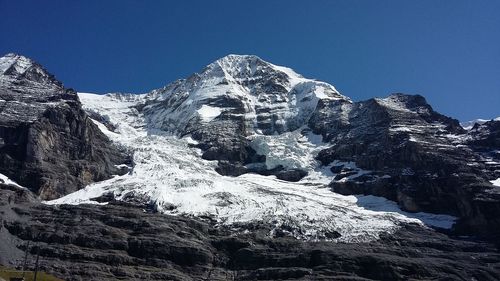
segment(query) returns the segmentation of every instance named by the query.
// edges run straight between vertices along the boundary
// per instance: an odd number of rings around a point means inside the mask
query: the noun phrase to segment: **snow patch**
[[[91,121],[98,126],[98,127],[104,134],[108,136],[112,134],[116,134],[115,133],[111,131],[102,123],[98,121],[91,118],[90,119]]]
[[[222,112],[220,108],[207,105],[201,105],[203,106],[199,109],[197,111],[203,121],[208,122],[212,121],[214,119],[219,116]]]
[[[319,166],[319,162],[314,158],[320,150],[326,148],[325,144],[320,145],[309,142],[309,137],[318,141],[312,133],[304,134],[305,128],[302,127],[294,131],[275,135],[262,135],[256,134],[249,137],[251,140],[251,146],[258,154],[266,156],[266,168],[271,169],[281,166],[288,168],[299,168],[307,170],[311,170]]]
[[[410,110],[406,108],[406,106],[399,101],[396,96],[390,96],[386,98],[375,98],[375,101],[379,103],[379,104],[396,111],[401,111],[410,112]]]
[[[500,178],[498,178],[498,179],[490,181],[493,185],[500,187]]]
[[[13,185],[20,188],[24,188],[24,187],[18,184],[14,181],[9,178],[5,175],[0,173],[0,182],[7,185]]]
[[[377,197],[372,195],[368,195],[366,196],[356,196],[358,205],[374,211],[378,211],[389,212],[400,214],[408,217],[417,219],[423,222],[427,225],[434,227],[442,228],[447,229],[451,228],[458,218],[453,216],[448,215],[425,213],[423,212],[413,213],[402,211],[395,202],[389,200],[381,197]]]

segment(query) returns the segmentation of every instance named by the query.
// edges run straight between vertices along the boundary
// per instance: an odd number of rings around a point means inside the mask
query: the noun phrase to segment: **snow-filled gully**
[[[421,213],[411,214],[401,211],[395,203],[382,198],[371,196],[345,196],[334,193],[327,186],[333,176],[327,167],[319,167],[312,157],[323,144],[314,135],[302,136],[298,131],[274,136],[253,136],[254,144],[267,143],[263,150],[268,156],[268,165],[278,165],[280,161],[287,161],[295,165],[309,168],[309,175],[300,181],[295,183],[278,180],[273,176],[264,176],[253,174],[247,174],[237,177],[222,176],[215,172],[216,162],[203,160],[200,156],[202,152],[191,145],[194,141],[189,138],[180,138],[165,133],[148,131],[143,117],[132,107],[136,102],[120,100],[110,96],[79,93],[80,98],[86,110],[97,112],[117,126],[115,132],[108,131],[105,126],[97,122],[100,128],[110,139],[134,152],[134,166],[132,171],[128,174],[92,184],[83,189],[56,200],[45,202],[49,204],[66,204],[97,203],[90,199],[112,191],[118,200],[133,195],[154,203],[159,211],[169,214],[201,215],[213,217],[221,224],[252,222],[265,222],[278,227],[285,224],[293,236],[308,240],[325,239],[328,233],[336,231],[342,235],[334,241],[351,242],[369,241],[378,238],[381,233],[393,233],[401,223],[413,223],[449,228],[456,218],[450,216]],[[293,150],[293,146],[301,146],[298,150]],[[206,116],[214,114],[212,109]],[[309,153],[301,155],[305,150]]]

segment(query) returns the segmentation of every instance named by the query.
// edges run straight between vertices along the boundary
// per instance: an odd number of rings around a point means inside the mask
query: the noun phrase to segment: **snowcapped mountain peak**
[[[31,82],[46,84],[62,88],[62,84],[54,78],[54,76],[44,69],[41,65],[30,59],[24,56],[13,53],[9,53],[4,56],[0,58],[0,77],[4,82],[12,80],[27,80]]]
[[[201,75],[213,75],[223,77],[227,80],[239,83],[249,84],[250,81],[255,81],[260,79],[271,80],[289,89],[301,82],[311,81],[289,68],[275,65],[269,62],[263,60],[259,57],[255,55],[239,55],[231,54],[217,60],[206,67]]]
[[[4,123],[15,124],[18,122],[34,122],[47,108],[78,99],[77,94],[64,88],[61,82],[57,81],[53,75],[48,72],[40,65],[34,61],[21,55],[10,53],[0,58],[0,118]]]
[[[34,65],[35,63],[30,59],[21,55],[16,54],[12,53],[9,53],[4,56],[0,58],[0,73],[2,74],[6,74],[9,72],[14,72],[21,74],[25,73],[27,69]]]
[[[185,132],[187,128],[193,128],[199,122],[208,123],[222,119],[226,120],[237,118],[244,120],[244,128],[250,128],[250,132],[262,132],[266,134],[280,133],[297,128],[305,124],[316,107],[319,100],[342,100],[350,103],[350,99],[342,95],[331,85],[327,83],[305,78],[289,68],[275,65],[265,61],[254,55],[227,55],[206,66],[200,73],[195,74],[184,80],[179,80],[159,90],[155,90],[147,95],[151,100],[146,108],[146,115],[149,119],[149,124],[156,129],[180,132]]]
[[[267,63],[259,57],[255,55],[245,55],[233,54],[229,54],[216,60],[214,63],[217,63],[221,65],[233,65],[250,64]]]
[[[207,66],[208,68],[212,67],[216,67],[218,66],[222,68],[226,71],[235,73],[240,72],[246,74],[252,74],[251,70],[255,70],[255,68],[265,66],[270,64],[259,57],[255,55],[244,55],[230,54],[218,59],[212,63]]]
[[[226,78],[231,79],[238,79],[249,78],[254,77],[259,69],[265,68],[267,63],[260,59],[259,57],[251,55],[228,55],[221,58],[212,63],[207,66],[206,70],[211,71],[215,73],[221,73]]]

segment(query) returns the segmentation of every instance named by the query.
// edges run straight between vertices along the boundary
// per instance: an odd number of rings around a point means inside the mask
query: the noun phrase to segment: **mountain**
[[[421,96],[412,96],[397,94],[384,99],[372,99],[350,105],[331,103],[322,104],[310,124],[314,131],[322,134],[332,145],[318,153],[318,158],[324,166],[339,161],[354,161],[358,167],[372,172],[353,178],[351,171],[335,164],[332,168],[340,172],[330,184],[335,191],[344,194],[371,194],[384,197],[397,202],[403,209],[413,212],[425,211],[435,213],[446,213],[462,218],[455,228],[473,229],[486,235],[498,235],[498,206],[500,189],[489,181],[498,178],[500,166],[497,144],[493,142],[484,147],[485,153],[480,153],[471,143],[470,139],[475,132],[466,132],[457,121],[434,111]],[[494,131],[486,131],[485,135],[495,139]],[[500,122],[492,121],[495,125]]]
[[[280,67],[264,61],[255,56],[229,55],[210,64],[198,74],[193,75],[185,80],[180,80],[150,94],[156,97],[153,104],[146,106],[145,113],[149,123],[158,129],[176,131],[182,135],[187,134],[199,128],[191,128],[201,123],[206,126],[214,119],[220,120],[229,119],[234,122],[238,121],[245,129],[242,134],[260,133],[268,135],[297,129],[306,123],[320,99],[350,101],[347,97],[341,96],[334,87],[326,83],[305,78],[288,68]]]
[[[489,182],[500,177],[498,154],[478,152],[477,146],[472,146],[471,138],[478,139],[477,132],[464,130],[456,120],[435,112],[422,96],[395,94],[385,98],[376,98],[360,102],[353,102],[326,83],[304,78],[290,69],[266,62],[255,56],[228,55],[208,65],[201,72],[157,90],[138,96],[114,94],[106,96],[79,94],[87,111],[107,118],[97,118],[117,130],[107,135],[113,140],[134,151],[135,173],[120,179],[101,184],[101,193],[110,192],[119,197],[137,199],[138,195],[164,212],[210,215],[230,222],[263,218],[274,209],[280,209],[277,198],[265,203],[255,198],[259,192],[252,190],[251,185],[266,186],[267,179],[253,175],[273,175],[280,179],[306,185],[328,186],[335,192],[346,195],[358,194],[382,196],[397,203],[405,211],[452,215],[461,218],[455,228],[485,236],[497,236],[500,216],[499,201],[500,188]],[[286,211],[279,224],[286,223],[304,231],[302,214],[325,222],[337,216],[326,208],[319,216],[298,210],[305,207],[292,199],[303,190],[294,184],[272,181],[269,185],[278,186],[278,196],[285,190],[289,193]],[[87,194],[83,191],[55,201],[69,203],[83,201],[99,195],[94,190]],[[249,207],[260,210],[251,214],[234,210]],[[212,162],[200,161],[197,150],[192,146],[201,149],[201,158],[218,162],[215,168]],[[325,194],[315,194],[316,189],[308,188],[308,193],[325,199]],[[496,151],[496,143],[491,143],[482,150]],[[486,130],[485,137],[494,137],[494,133]],[[179,200],[171,193],[186,195]],[[324,204],[338,204],[334,198]],[[194,197],[200,206],[193,208]],[[231,179],[219,175],[240,176]],[[175,182],[168,177],[173,172]],[[208,190],[202,189],[203,185],[211,186]],[[160,171],[169,171],[164,176]],[[154,165],[147,163],[153,159]]]
[[[297,130],[306,124],[320,99],[351,101],[347,97],[341,96],[334,87],[326,83],[304,78],[290,69],[266,62],[255,56],[229,55],[210,64],[198,74],[194,74],[185,80],[180,80],[150,94],[154,99],[147,102],[143,110],[149,128],[173,132],[181,136],[190,135],[204,147],[203,159],[216,160],[226,161],[218,168],[221,173],[237,175],[246,169],[237,164],[255,162],[255,152],[251,147],[248,135],[272,135]]]
[[[21,185],[28,188],[44,199],[54,199],[82,188],[91,182],[103,180],[121,171],[114,166],[126,161],[124,154],[114,147],[95,125],[90,120],[82,108],[76,92],[66,88],[40,65],[25,57],[14,54],[8,54],[0,59],[0,172]]]
[[[0,150],[0,163],[0,211],[2,219],[0,238],[11,243],[0,245],[0,251],[10,254],[0,262],[18,266],[22,258],[23,241],[36,241],[41,249],[44,269],[71,280],[81,278],[107,280],[119,278],[163,280],[292,279],[391,280],[455,278],[489,280],[500,279],[500,256],[497,247],[500,236],[500,187],[499,120],[493,120],[466,130],[456,120],[435,112],[422,96],[398,94],[356,102],[341,94],[331,84],[305,78],[288,68],[274,65],[255,56],[227,55],[189,77],[145,94],[89,94],[66,89],[40,66],[25,57],[10,54],[0,59],[0,97],[8,104],[0,112],[1,136],[5,145]],[[46,180],[42,186],[34,179]]]

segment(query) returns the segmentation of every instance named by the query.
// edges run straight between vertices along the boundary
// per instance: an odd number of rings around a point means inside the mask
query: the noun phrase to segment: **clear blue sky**
[[[16,52],[31,57],[42,64],[68,87],[83,91],[102,93],[111,91],[134,92],[145,92],[196,72],[214,60],[229,53],[257,55],[273,63],[288,66],[307,77],[321,80],[331,83],[344,94],[355,100],[384,96],[394,92],[420,94],[426,97],[436,110],[461,120],[500,117],[500,1],[422,0],[377,1],[373,0],[317,1],[268,0],[258,1],[124,1],[83,1],[0,0],[0,53]]]

